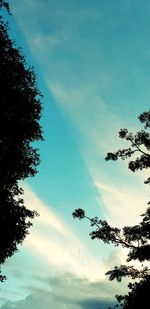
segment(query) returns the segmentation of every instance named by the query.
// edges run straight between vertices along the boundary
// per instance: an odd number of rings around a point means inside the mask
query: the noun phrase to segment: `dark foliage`
[[[126,149],[118,150],[117,152],[113,153],[111,152],[107,153],[107,155],[105,159],[106,161],[111,160],[118,160],[119,157],[123,160],[130,158],[134,155],[134,160],[129,161],[128,168],[133,172],[140,170],[146,169],[150,167],[150,152],[149,154],[150,148],[150,136],[148,132],[146,131],[150,126],[150,111],[146,112],[145,112],[139,116],[139,118],[140,122],[145,124],[145,130],[138,131],[136,134],[130,133],[129,133],[127,129],[121,129],[119,132],[119,137],[126,140],[126,141],[130,142],[130,147]],[[148,183],[150,182],[150,178],[144,181],[146,182],[144,183]]]
[[[105,243],[117,246],[121,245],[124,248],[128,248],[127,262],[134,260],[138,260],[139,262],[150,261],[150,207],[148,207],[145,213],[141,215],[142,219],[138,225],[134,226],[127,226],[120,229],[112,227],[104,220],[99,220],[98,217],[92,218],[86,217],[84,209],[76,209],[73,213],[73,217],[81,220],[85,218],[89,220],[92,226],[97,227],[90,233],[91,239],[97,238]],[[148,308],[144,305],[149,302],[150,278],[150,269],[142,264],[140,270],[128,265],[122,265],[119,267],[115,266],[113,270],[109,270],[105,275],[109,275],[109,280],[117,279],[120,283],[122,277],[129,277],[134,280],[138,280],[132,284],[129,282],[129,294],[122,296],[123,295],[116,296],[118,303],[114,308],[135,309]],[[123,160],[133,157],[133,160],[129,161],[128,167],[132,171],[142,170],[150,167],[150,136],[147,131],[150,127],[150,111],[141,114],[139,117],[140,122],[144,124],[144,130],[139,131],[135,134],[129,133],[127,129],[121,129],[119,133],[119,137],[126,140],[130,143],[130,148],[119,150],[114,153],[109,152],[105,159],[115,161],[120,158]],[[149,184],[150,182],[150,177],[144,183]],[[137,154],[141,156],[136,157]]]
[[[129,292],[128,294],[123,296],[121,295],[116,295],[116,296],[118,303],[115,307],[115,308],[134,309],[139,309],[143,308],[148,309],[149,307],[149,300],[150,282],[150,277],[148,276],[147,276],[139,282],[129,283],[128,288],[129,286]]]
[[[14,42],[9,37],[7,25],[0,15],[0,80],[1,84],[0,99],[0,233],[1,237],[0,246],[0,265],[17,250],[17,245],[22,243],[28,233],[28,229],[33,224],[28,220],[34,218],[37,213],[29,210],[25,207],[23,199],[23,190],[18,186],[18,181],[23,180],[27,177],[36,175],[37,167],[39,163],[39,154],[37,149],[32,146],[32,142],[42,140],[42,132],[39,123],[41,115],[41,94],[36,85],[36,77],[33,68],[27,66],[25,58],[20,49],[16,47]],[[8,1],[0,0],[0,10],[3,6],[10,13]],[[0,275],[1,282],[5,278]]]
[[[2,0],[0,0],[0,9],[4,7],[11,16],[11,14],[10,9],[8,1]]]

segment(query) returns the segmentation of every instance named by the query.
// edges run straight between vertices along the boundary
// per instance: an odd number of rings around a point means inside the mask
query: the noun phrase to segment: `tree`
[[[141,215],[142,219],[138,225],[122,227],[122,229],[111,227],[107,221],[98,219],[98,217],[90,218],[85,215],[85,211],[82,209],[76,209],[73,213],[73,217],[80,220],[85,218],[89,220],[92,226],[97,228],[90,233],[91,238],[93,239],[97,238],[107,244],[112,244],[116,246],[122,245],[121,246],[128,249],[127,262],[134,260],[138,260],[142,263],[150,260],[150,207],[148,207],[145,213]],[[119,137],[129,142],[130,142],[130,148],[119,150],[114,153],[111,152],[107,153],[106,160],[112,160],[117,161],[120,157],[122,160],[129,159],[128,168],[133,172],[140,170],[146,169],[150,167],[150,136],[147,131],[150,127],[150,111],[142,113],[139,117],[140,122],[144,124],[144,130],[141,130],[134,134],[133,133],[129,133],[127,129],[121,129],[119,132]],[[140,270],[133,267],[135,266],[122,265],[118,267],[115,266],[113,270],[109,270],[105,275],[109,275],[109,280],[117,279],[120,283],[122,277],[128,277],[138,281],[133,283],[129,283],[129,293],[123,296],[119,295],[115,295],[118,301],[117,308],[119,305],[125,309],[143,308],[143,303],[149,303],[150,275],[150,268],[142,266]],[[145,180],[145,184],[150,184],[150,177]]]
[[[7,12],[11,15],[10,11],[10,7],[9,6],[8,1],[2,0],[0,0],[0,10],[2,7],[6,8]]]
[[[0,265],[17,250],[17,245],[22,243],[28,233],[29,228],[32,224],[29,219],[32,219],[38,214],[34,211],[30,211],[25,207],[23,197],[23,191],[19,185],[19,181],[36,174],[38,165],[40,161],[39,156],[38,149],[32,146],[33,142],[43,139],[42,134],[42,130],[39,122],[41,115],[41,94],[36,84],[36,76],[32,67],[27,66],[25,57],[22,53],[21,49],[17,48],[14,41],[9,37],[8,30],[8,26],[1,14],[0,19],[0,80],[1,84],[0,101],[0,188],[0,233],[1,237],[0,246]],[[8,1],[0,0],[0,11],[5,7],[10,14]],[[0,280],[2,281],[6,278],[1,275]]]

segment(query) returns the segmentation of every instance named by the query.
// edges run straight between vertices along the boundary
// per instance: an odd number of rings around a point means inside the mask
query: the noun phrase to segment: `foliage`
[[[28,233],[28,229],[33,224],[28,220],[34,218],[37,213],[29,210],[25,207],[23,197],[23,191],[19,186],[18,182],[30,176],[34,176],[37,171],[37,167],[40,161],[39,156],[38,149],[32,146],[32,142],[42,140],[42,131],[39,122],[41,115],[41,94],[36,84],[36,77],[33,68],[27,66],[25,58],[20,49],[15,46],[15,42],[9,37],[7,24],[0,15],[0,79],[1,83],[0,102],[0,106],[1,110],[0,115],[0,197],[0,233],[1,237],[0,248],[0,265],[17,250],[17,245],[22,243]],[[9,13],[9,5],[7,1],[0,0],[0,8],[5,7]],[[1,274],[0,278],[1,282],[4,278]]]
[[[146,131],[150,126],[150,110],[149,112],[145,112],[139,116],[139,120],[143,123],[145,124],[145,130],[138,131],[136,134],[130,133],[129,133],[127,129],[121,129],[119,132],[119,137],[128,141],[131,143],[131,147],[130,147],[126,149],[116,151],[118,152],[113,153],[109,152],[106,157],[105,160],[114,160],[114,161],[120,158],[124,160],[131,157],[137,154],[141,156],[137,157],[133,160],[129,161],[128,168],[132,171],[134,172],[139,170],[146,169],[150,167],[150,152],[149,154],[150,148],[150,136],[148,132]],[[145,182],[146,184],[150,183],[150,176]]]
[[[110,226],[107,221],[98,219],[98,217],[92,218],[86,217],[84,209],[76,209],[73,213],[73,217],[80,220],[85,218],[89,220],[92,226],[97,227],[90,234],[91,239],[97,238],[107,244],[112,244],[116,246],[122,245],[121,246],[128,249],[127,262],[134,260],[138,260],[139,262],[150,261],[150,207],[148,207],[144,214],[141,215],[142,219],[138,225],[132,226],[126,226],[121,229],[116,228]],[[109,152],[106,157],[106,161],[111,160],[117,161],[119,157],[124,160],[129,158],[128,168],[133,172],[140,170],[146,169],[150,167],[150,136],[147,131],[150,127],[150,111],[141,114],[139,117],[140,122],[144,124],[144,130],[139,131],[135,134],[129,133],[127,129],[121,129],[119,133],[119,137],[131,143],[130,148],[119,150],[115,153]],[[142,266],[140,270],[128,265],[122,265],[119,267],[115,266],[113,270],[109,270],[105,275],[109,275],[109,280],[117,279],[120,283],[122,277],[129,277],[134,280],[137,279],[138,281],[128,285],[129,289],[129,294],[122,296],[116,296],[118,303],[115,307],[122,307],[125,309],[143,308],[143,300],[146,304],[146,299],[148,302],[149,295],[148,291],[150,287],[150,268]],[[150,177],[145,180],[146,185],[150,183]],[[130,160],[131,157],[135,159]]]
[[[150,276],[145,276],[141,281],[132,283],[129,283],[128,288],[129,286],[129,293],[126,295],[116,295],[116,298],[118,302],[118,305],[115,306],[115,308],[119,308],[118,307],[126,309],[134,309],[148,308],[149,300],[150,282]]]
[[[0,9],[4,7],[11,16],[10,9],[8,1],[2,0],[0,0]]]

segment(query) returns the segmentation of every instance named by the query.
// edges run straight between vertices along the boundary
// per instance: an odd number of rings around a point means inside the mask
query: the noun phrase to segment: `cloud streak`
[[[80,277],[85,277],[91,280],[95,280],[99,278],[104,278],[105,268],[101,260],[95,257],[94,257],[85,244],[82,243],[72,231],[71,228],[66,225],[61,218],[60,218],[48,207],[32,192],[30,188],[26,186],[25,189],[25,203],[29,209],[36,209],[41,215],[35,220],[33,228],[31,230],[30,234],[25,241],[24,246],[34,254],[38,254],[47,265],[61,271],[70,271],[79,276]]]
[[[136,109],[140,103],[136,104],[137,96],[133,97],[131,87],[135,88],[137,93],[137,84],[133,84],[138,71],[137,65],[133,66],[133,60],[130,56],[130,44],[126,37],[129,37],[130,43],[135,40],[130,26],[125,38],[120,36],[120,28],[125,25],[127,19],[123,6],[116,6],[121,14],[116,15],[116,7],[106,8],[100,14],[90,8],[89,12],[84,8],[78,9],[72,0],[73,8],[67,4],[65,10],[61,5],[61,1],[52,2],[51,8],[47,9],[48,1],[40,2],[27,0],[23,2],[16,0],[16,18],[24,34],[31,52],[35,58],[45,79],[46,84],[56,103],[67,120],[72,123],[72,128],[78,133],[76,141],[91,177],[91,186],[97,189],[97,199],[100,207],[97,211],[99,215],[101,208],[105,217],[111,224],[120,226],[134,224],[139,220],[139,215],[146,208],[142,200],[146,201],[146,189],[141,190],[141,180],[139,176],[127,174],[127,165],[118,163],[117,168],[110,164],[105,165],[104,158],[107,151],[113,151],[122,146],[117,138],[117,132],[122,127],[128,127],[128,118],[135,115],[134,104]],[[24,245],[25,250],[31,254],[33,263],[38,258],[43,266],[43,277],[46,277],[48,271],[53,269],[53,274],[63,274],[67,271],[72,272],[72,276],[77,276],[79,281],[71,276],[60,277],[56,279],[57,290],[52,281],[50,287],[54,291],[40,290],[36,291],[29,285],[29,296],[24,300],[15,303],[11,302],[1,309],[11,308],[22,309],[35,307],[40,309],[55,308],[80,309],[96,307],[100,298],[108,298],[115,285],[109,285],[108,291],[105,290],[104,274],[107,269],[107,264],[113,263],[112,268],[115,263],[124,259],[122,251],[115,258],[104,261],[100,258],[95,257],[86,245],[81,242],[69,226],[57,215],[53,209],[43,203],[30,188],[25,187],[25,201],[27,206],[40,212],[40,217],[35,220],[32,230]],[[138,45],[134,44],[135,48],[131,52],[135,57]],[[65,290],[61,287],[62,281],[65,286]],[[83,292],[82,296],[79,291],[79,287]],[[32,270],[30,279],[34,276]],[[73,294],[77,289],[77,296]],[[139,43],[139,47],[144,45]],[[101,279],[101,283],[96,282]],[[127,93],[131,94],[128,98]],[[98,214],[94,212],[93,216]]]
[[[94,283],[89,282],[87,279],[79,278],[70,273],[66,273],[57,277],[45,278],[45,283],[47,284],[47,288],[45,289],[33,287],[31,284],[28,288],[30,293],[25,299],[18,301],[9,301],[4,303],[0,308],[3,309],[9,308],[10,309],[24,309],[28,308],[45,309],[54,308],[59,309],[61,308],[66,309],[96,309],[102,305],[104,309],[114,302],[112,300],[112,294],[109,292],[115,293],[115,289],[118,287],[118,283],[117,283],[98,281]],[[42,280],[42,277],[38,277],[38,280]]]
[[[114,151],[120,148],[128,147],[127,143],[117,138],[117,132],[121,127],[125,127],[124,121],[116,115],[108,111],[108,107],[107,104],[93,95],[93,100],[89,100],[91,99],[89,92],[92,92],[90,86],[86,92],[84,88],[80,91],[73,89],[70,92],[59,86],[49,85],[49,87],[55,98],[58,103],[72,119],[76,126],[80,131],[85,139],[78,141],[80,149],[90,175],[93,180],[93,186],[96,187],[98,194],[97,200],[100,205],[102,211],[107,219],[114,225],[119,224],[119,226],[136,224],[140,220],[139,215],[144,211],[148,196],[148,188],[142,184],[144,175],[145,178],[146,173],[136,174],[128,171],[127,163],[121,162],[114,163],[104,161],[107,151]],[[141,186],[143,186],[143,190],[141,192]]]

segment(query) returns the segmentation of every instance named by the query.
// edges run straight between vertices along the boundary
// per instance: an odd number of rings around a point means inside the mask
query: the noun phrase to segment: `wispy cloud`
[[[115,145],[114,141],[116,137],[118,144],[120,139],[117,139],[117,132],[120,128],[125,126],[124,121],[120,117],[109,110],[109,104],[104,101],[98,89],[101,84],[101,81],[92,81],[87,83],[80,80],[80,85],[70,87],[58,82],[52,82],[48,79],[47,84],[50,91],[53,95],[55,100],[59,105],[60,108],[71,118],[78,130],[83,134],[84,140],[82,140],[84,144],[80,148],[86,147],[86,151],[97,152],[98,155],[102,155],[111,148],[110,147],[114,149]],[[87,144],[90,146],[88,150]]]
[[[15,255],[11,260],[6,263],[4,271],[7,270],[8,281],[2,289],[2,294],[11,300],[0,299],[1,309],[12,308],[18,309],[33,308],[46,309],[50,307],[58,308],[62,307],[69,309],[95,308],[99,304],[108,306],[109,301],[111,302],[116,289],[121,292],[122,286],[117,284],[109,282],[105,275],[106,270],[113,266],[111,262],[116,265],[124,260],[124,256],[120,250],[105,255],[105,259],[95,257],[88,247],[80,241],[63,219],[56,214],[54,210],[42,202],[29,186],[24,185],[25,197],[25,203],[29,209],[36,209],[40,214],[38,218],[34,220],[34,225],[31,229],[30,234],[25,241],[21,248],[20,253]],[[22,300],[22,295],[29,296]],[[23,284],[19,283],[23,277]],[[123,284],[123,289],[125,289],[126,284]],[[17,293],[15,292],[17,287]]]
[[[119,288],[119,284],[117,283],[98,281],[94,283],[89,282],[87,279],[79,278],[72,274],[66,273],[62,275],[44,279],[47,285],[47,289],[33,287],[31,283],[28,288],[30,293],[25,299],[18,301],[10,302],[12,301],[5,302],[1,307],[1,309],[11,308],[20,309],[32,308],[43,309],[56,308],[60,309],[60,307],[64,309],[82,309],[86,308],[93,309],[97,309],[101,305],[104,309],[108,307],[112,302],[113,296],[111,295],[115,294],[115,290]],[[42,277],[38,277],[37,279],[43,281]]]
[[[113,223],[125,224],[133,224],[139,220],[139,215],[145,208],[148,197],[148,188],[142,183],[144,178],[148,177],[146,172],[135,174],[129,171],[126,162],[108,163],[104,161],[107,151],[114,151],[120,148],[129,147],[128,143],[125,142],[117,137],[118,130],[122,127],[128,127],[121,118],[109,111],[108,104],[101,99],[94,96],[92,102],[89,98],[89,92],[92,93],[90,86],[86,92],[84,88],[79,90],[72,89],[64,90],[62,87],[50,84],[49,87],[55,98],[58,103],[72,119],[84,138],[78,141],[79,146],[87,168],[93,180],[93,184],[97,189],[99,193],[99,204],[103,207],[105,214]],[[141,186],[143,186],[142,193],[141,190]]]
[[[72,1],[67,2],[65,9],[61,5],[62,1],[55,1],[56,5],[48,6],[48,1],[40,2],[27,0],[23,2],[16,0],[16,18],[27,40],[28,45],[39,66],[49,90],[58,106],[73,125],[73,130],[78,131],[77,143],[92,180],[91,185],[97,189],[97,199],[106,217],[111,224],[123,226],[133,224],[140,220],[139,216],[145,207],[147,190],[143,187],[141,191],[141,178],[132,174],[128,174],[127,166],[122,162],[115,167],[110,163],[104,164],[104,158],[107,151],[114,151],[120,147],[120,142],[117,138],[117,132],[122,127],[128,127],[128,118],[136,114],[132,109],[136,110],[140,100],[136,104],[137,96],[137,84],[133,83],[138,72],[137,63],[133,66],[134,60],[129,54],[136,55],[137,46],[143,46],[143,44],[135,45],[135,50],[130,50],[129,46],[135,36],[130,36],[130,26],[126,34],[130,41],[121,35],[119,21],[123,16],[123,29],[127,19],[123,6],[118,7],[121,14],[116,15],[115,7],[108,10],[97,13],[95,9],[85,10],[76,8],[72,0],[73,8],[68,5]],[[25,187],[25,199],[27,206],[40,212],[40,217],[35,220],[34,226],[25,243],[25,250],[33,256],[32,263],[38,257],[43,264],[43,277],[51,269],[62,274],[67,271],[75,273],[71,276],[78,276],[78,287],[74,283],[68,284],[65,291],[61,287],[61,292],[52,295],[49,291],[31,291],[31,296],[19,303],[10,303],[3,308],[12,307],[21,309],[33,307],[46,309],[50,307],[67,308],[72,309],[97,307],[94,299],[90,300],[93,294],[97,302],[97,295],[94,291],[94,283],[88,282],[101,279],[101,283],[97,285],[98,293],[102,291],[101,297],[108,297],[115,284],[110,285],[106,294],[103,289],[105,285],[104,274],[107,267],[124,260],[124,256],[120,250],[117,256],[112,256],[104,261],[93,256],[88,247],[79,240],[68,225],[57,215],[53,209],[43,203],[30,188]],[[68,298],[75,289],[79,293],[78,288],[83,288],[83,295],[72,296],[78,301],[78,305],[74,303],[72,298],[68,302]],[[70,276],[65,276],[65,280],[55,279],[59,290],[59,284],[73,281]],[[131,86],[136,89],[136,95],[133,101]],[[62,296],[67,290],[67,296],[62,301]],[[88,299],[82,299],[85,294],[89,294]],[[138,81],[141,88],[141,73]],[[85,286],[90,288],[85,293]],[[127,93],[131,93],[131,96],[127,97]]]
[[[82,243],[72,231],[70,227],[65,224],[63,220],[54,213],[48,206],[44,205],[42,201],[33,193],[29,187],[25,187],[25,202],[29,209],[36,209],[40,214],[39,218],[36,219],[33,227],[30,234],[27,238],[24,245],[28,249],[34,254],[38,254],[49,267],[53,267],[58,270],[63,271],[70,271],[81,277],[85,277],[90,280],[94,280],[100,278],[104,278],[105,268],[103,264],[99,259],[95,258],[86,246],[86,245]]]
[[[65,224],[53,211],[49,209],[49,207],[45,205],[31,189],[29,186],[25,185],[24,186],[24,194],[25,202],[28,208],[32,210],[36,209],[36,210],[39,214],[39,215],[36,219],[36,225],[40,226],[41,227],[51,227],[51,229],[63,235],[67,234],[66,233],[66,228]]]
[[[105,207],[105,214],[109,222],[115,226],[122,227],[126,225],[130,226],[131,225],[139,223],[141,221],[140,216],[141,212],[145,211],[144,194],[138,194],[128,187],[122,185],[121,188],[119,185],[118,190],[117,188],[110,185],[100,182],[95,181],[95,185],[99,191],[99,201],[100,205],[102,202],[104,209]]]

